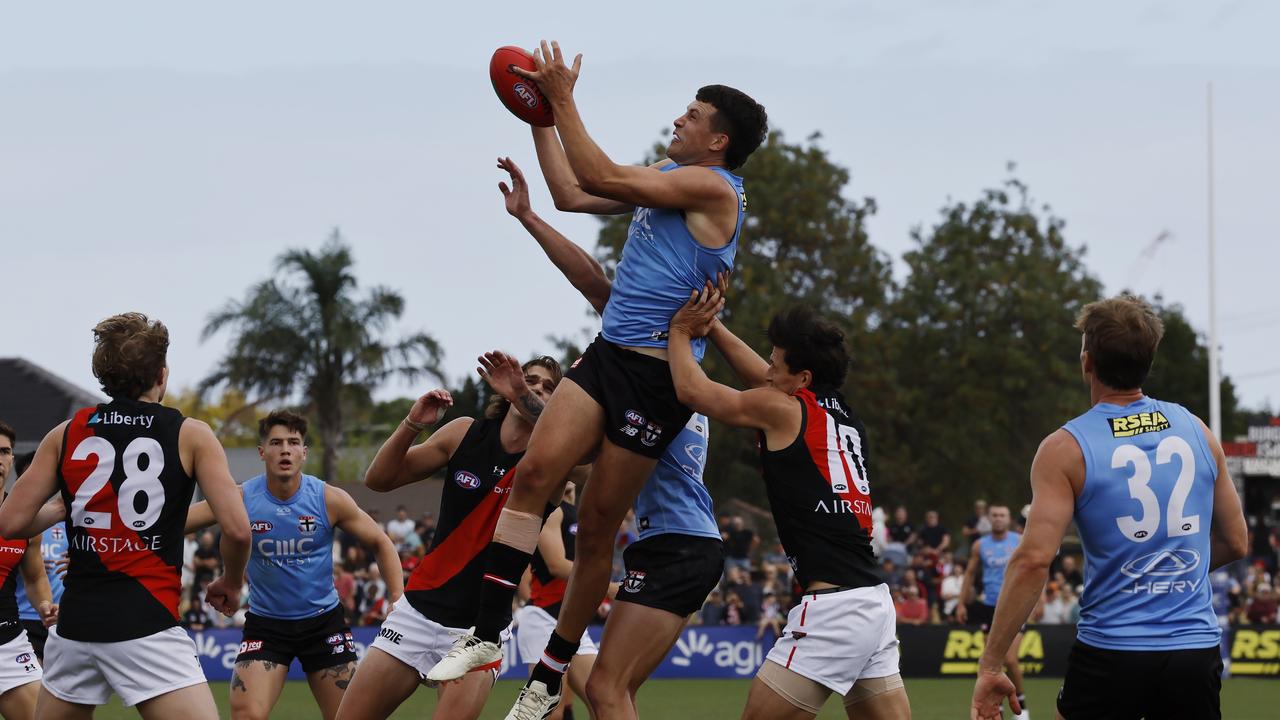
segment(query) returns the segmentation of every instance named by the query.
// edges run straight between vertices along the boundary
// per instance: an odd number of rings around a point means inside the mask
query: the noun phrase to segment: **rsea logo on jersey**
[[[1130,437],[1151,432],[1159,432],[1170,428],[1170,423],[1161,411],[1138,413],[1109,419],[1113,437]]]

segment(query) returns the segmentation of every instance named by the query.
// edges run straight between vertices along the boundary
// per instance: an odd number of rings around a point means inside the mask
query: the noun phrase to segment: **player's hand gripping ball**
[[[490,77],[495,92],[505,107],[523,121],[539,127],[551,127],[554,123],[553,113],[549,103],[535,83],[512,72],[511,67],[515,66],[532,72],[537,69],[533,57],[525,50],[515,46],[504,46],[495,51],[490,62]]]

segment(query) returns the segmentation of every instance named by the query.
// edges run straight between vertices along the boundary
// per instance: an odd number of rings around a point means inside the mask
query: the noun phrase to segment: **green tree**
[[[865,418],[874,442],[893,402],[882,397],[892,389],[891,370],[882,362],[883,344],[875,329],[885,308],[892,285],[888,258],[869,244],[864,222],[876,211],[872,199],[853,200],[844,196],[849,180],[849,171],[833,162],[815,134],[802,143],[789,143],[775,131],[740,171],[748,194],[748,209],[736,258],[731,294],[724,317],[726,324],[764,355],[769,351],[765,333],[770,317],[789,303],[812,304],[842,326],[855,353],[855,365],[846,389],[848,398]],[[706,480],[716,498],[738,497],[756,503],[764,502],[755,434],[713,423]],[[629,215],[606,219],[598,238],[597,256],[611,275],[620,259],[630,219]],[[717,353],[709,352],[703,365],[713,379],[737,386],[737,381]]]
[[[1028,468],[1041,439],[1059,425],[1088,407],[1088,397],[1078,371],[1079,335],[1072,325],[1081,306],[1101,296],[1101,285],[1082,264],[1084,249],[1069,247],[1063,235],[1064,223],[1044,207],[1034,208],[1026,187],[1013,178],[971,203],[953,202],[942,208],[940,221],[927,232],[917,227],[911,234],[916,247],[903,256],[909,273],[893,307],[891,356],[906,400],[898,406],[902,421],[896,426],[903,449],[880,477],[887,490],[877,500],[940,507],[958,516],[979,495],[1017,510],[1029,499]]]
[[[277,275],[250,288],[243,301],[232,301],[209,317],[201,338],[206,340],[224,329],[232,332],[228,352],[200,386],[202,394],[224,384],[239,388],[263,401],[301,399],[304,409],[314,417],[323,447],[322,467],[326,478],[334,482],[344,429],[344,402],[353,397],[368,397],[373,388],[394,375],[413,380],[425,374],[440,379],[440,348],[434,339],[424,332],[397,339],[385,338],[389,324],[403,315],[404,299],[395,291],[378,285],[359,297],[351,251],[336,229],[318,253],[303,249],[288,250],[277,259]]]
[[[1150,375],[1144,385],[1144,391],[1154,397],[1181,404],[1209,424],[1208,347],[1204,337],[1193,328],[1180,305],[1166,303],[1158,296],[1152,301],[1164,323],[1164,334]],[[1221,412],[1224,440],[1229,440],[1248,431],[1248,415],[1240,408],[1232,380],[1224,375],[1220,387]]]
[[[258,421],[267,414],[255,403],[249,402],[242,391],[228,386],[216,399],[210,402],[196,389],[183,389],[167,395],[165,402],[187,416],[207,422],[225,447],[255,447],[258,443]]]

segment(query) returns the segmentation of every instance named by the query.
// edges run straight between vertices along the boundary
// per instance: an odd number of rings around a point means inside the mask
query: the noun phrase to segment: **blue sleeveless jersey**
[[[316,477],[303,474],[298,491],[288,500],[280,500],[270,493],[265,476],[260,475],[243,483],[244,501],[250,518],[253,540],[251,557],[247,570],[250,594],[249,611],[256,615],[278,619],[293,620],[313,617],[333,609],[339,601],[333,578],[332,542],[333,530],[329,522],[324,494],[325,483]]]
[[[665,534],[680,534],[720,539],[711,498],[703,482],[703,474],[708,444],[709,427],[705,416],[695,413],[685,427],[667,448],[636,500],[635,515],[640,539]]]
[[[717,249],[707,248],[697,242],[686,227],[683,210],[639,207],[635,209],[603,318],[602,335],[607,341],[623,346],[666,347],[670,319],[687,301],[692,290],[702,286],[706,280],[715,281],[716,273],[732,270],[746,207],[746,196],[742,179],[722,168],[711,168],[732,186],[740,200],[737,224],[729,244]],[[697,338],[692,343],[693,354],[700,362],[705,352],[706,338]],[[662,168],[663,173],[680,167],[672,163]]]
[[[1019,533],[1008,531],[1002,540],[995,539],[991,533],[980,537],[980,551],[982,567],[983,603],[988,606],[995,607],[1004,581],[1006,567],[1009,559],[1022,537]]]
[[[1085,554],[1084,584],[1078,638],[1088,645],[1115,650],[1170,650],[1204,648],[1219,645],[1220,631],[1213,611],[1209,583],[1210,537],[1217,466],[1199,421],[1182,406],[1146,397],[1124,407],[1101,403],[1065,425],[1082,449],[1086,468],[1085,485],[1075,505],[1075,517]]]
[[[64,526],[60,523],[45,530],[42,536],[41,551],[52,594],[52,601],[56,604],[60,602],[64,590],[63,579],[55,570],[54,564],[67,549],[67,536]],[[39,620],[39,616],[27,597],[23,576],[17,573],[16,593],[20,620]]]

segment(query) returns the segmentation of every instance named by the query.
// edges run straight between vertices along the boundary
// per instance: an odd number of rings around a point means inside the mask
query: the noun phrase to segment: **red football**
[[[536,69],[533,57],[524,49],[514,46],[504,46],[495,51],[490,62],[490,75],[493,88],[504,106],[521,120],[539,127],[551,127],[554,123],[552,110],[548,102],[534,82],[521,77],[511,70],[512,66],[531,71]]]

